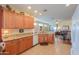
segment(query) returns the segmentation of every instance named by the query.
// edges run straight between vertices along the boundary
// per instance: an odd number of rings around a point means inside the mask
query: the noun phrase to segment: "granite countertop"
[[[30,32],[32,33],[16,33],[12,34],[2,35],[3,42],[4,41],[12,40],[24,37],[32,36],[42,34],[55,34],[51,32],[41,33],[34,33]]]
[[[33,36],[33,33],[18,33],[14,34],[4,35],[2,37],[4,42],[5,41],[12,40],[24,37]]]
[[[47,32],[45,33],[37,33],[40,34],[54,34],[54,32]]]

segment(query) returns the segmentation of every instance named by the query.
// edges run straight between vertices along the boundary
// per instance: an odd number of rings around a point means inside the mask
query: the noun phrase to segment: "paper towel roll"
[[[5,43],[4,42],[0,42],[0,45],[1,49],[0,49],[2,52],[5,48]]]

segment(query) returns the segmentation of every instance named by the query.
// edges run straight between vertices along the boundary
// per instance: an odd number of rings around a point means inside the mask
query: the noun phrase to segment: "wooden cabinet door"
[[[21,28],[19,29],[23,28],[23,15],[16,13],[15,16],[15,27],[17,28]]]
[[[2,40],[2,29],[0,29],[0,43]]]
[[[38,38],[39,43],[42,43],[43,41],[43,36],[45,35],[40,34],[39,33]]]
[[[24,51],[24,42],[23,38],[19,38],[21,39],[17,39],[19,40],[18,45],[19,43],[18,48],[19,46],[18,50],[18,53],[20,53]]]
[[[6,52],[5,50],[6,54],[11,55],[15,55],[20,53],[27,49],[31,48],[33,44],[33,36],[27,36],[29,37],[20,38],[18,39],[5,42],[6,44],[6,48],[5,46]]]
[[[27,45],[28,47],[27,42],[27,38],[25,36],[23,39],[24,44],[23,47],[24,45],[24,50],[28,49]]]
[[[29,36],[29,37],[20,38],[19,41],[19,53],[20,53],[27,49],[31,48],[33,44],[32,41],[32,37]]]
[[[28,16],[28,21],[29,29],[35,28],[34,27],[34,18],[30,16]]]
[[[3,9],[0,5],[0,30],[2,27],[3,22],[2,24],[3,18]]]
[[[13,41],[9,41],[5,42],[6,44],[6,48],[5,46],[6,52],[5,50],[6,54],[13,55],[14,55],[18,53],[18,48],[17,41],[15,40]]]
[[[23,16],[23,28],[28,29],[29,28],[29,24],[28,17],[27,16]]]
[[[28,43],[29,47],[27,48],[31,48],[33,45],[33,36],[29,36],[28,39]]]
[[[12,12],[8,11],[9,10],[4,10],[3,17],[3,28],[8,29],[13,29],[14,27],[14,23],[13,16]]]
[[[34,18],[30,16],[24,16],[24,28],[28,29],[32,29],[34,26]]]
[[[49,43],[53,43],[54,41],[54,35],[53,34],[49,34],[48,37],[48,41]]]
[[[45,42],[49,43],[48,42],[48,34],[44,34],[44,38]]]

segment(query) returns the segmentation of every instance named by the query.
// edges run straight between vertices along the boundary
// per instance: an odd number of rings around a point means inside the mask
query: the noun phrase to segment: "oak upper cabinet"
[[[30,16],[28,16],[28,21],[29,25],[28,23],[30,29],[34,28],[34,18]]]
[[[3,14],[3,10],[1,6],[0,7],[0,30],[2,28],[2,24]]]
[[[7,29],[11,29],[15,28],[14,23],[13,15],[11,11],[4,9],[3,12],[3,20],[2,18],[3,24],[3,28]]]
[[[19,14],[20,13],[16,13],[14,14],[15,22],[15,28],[23,28],[23,15]]]
[[[30,16],[24,16],[24,26],[23,27],[27,29],[32,29],[34,26],[34,18]]]
[[[23,16],[23,28],[27,29],[28,27],[29,29],[29,25],[27,24],[29,24],[27,16]]]
[[[34,28],[34,18],[30,16],[31,17],[27,17],[29,18],[28,22],[30,23],[28,24],[30,29],[33,28]]]
[[[34,28],[34,17],[28,16],[27,15],[23,15],[22,13],[17,13],[3,8],[3,9],[0,9],[0,18],[2,23],[2,25],[0,25],[0,27],[4,28],[4,29],[16,29],[16,28],[19,29],[20,28],[21,29],[21,28],[30,29]],[[0,24],[1,24],[1,23]]]
[[[2,22],[3,20],[3,28],[8,29],[14,29],[19,28],[23,28],[23,15],[19,13],[14,12],[4,9],[3,10],[3,17]]]

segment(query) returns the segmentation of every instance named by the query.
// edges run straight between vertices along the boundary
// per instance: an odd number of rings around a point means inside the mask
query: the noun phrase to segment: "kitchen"
[[[66,8],[64,4],[63,5],[59,4],[61,5],[41,5],[38,4],[36,8],[41,9],[42,11],[41,13],[40,9],[38,12],[37,9],[34,9],[36,5],[31,5],[31,6],[27,4],[23,4],[25,5],[21,4],[17,5],[18,4],[11,5],[13,4],[7,5],[3,4],[5,5],[1,5],[0,8],[0,21],[1,19],[0,28],[1,28],[0,31],[1,32],[0,39],[1,37],[0,41],[1,39],[4,43],[3,42],[3,46],[5,46],[5,47],[1,53],[3,55],[19,55],[26,51],[28,51],[35,47],[39,45],[43,47],[50,46],[51,44],[50,50],[51,48],[51,50],[55,48],[52,48],[52,44],[53,46],[55,42],[56,44],[56,39],[54,38],[56,38],[55,33],[57,30],[61,30],[64,25],[68,25],[71,29],[71,19],[69,18],[74,11],[76,7],[76,5],[71,5],[71,8],[68,8],[66,11],[65,8]],[[64,15],[59,16],[59,13],[58,15],[59,12],[61,15],[60,11],[62,12],[62,10],[59,11],[58,13],[55,10],[58,10],[59,9],[58,7],[60,7],[58,6],[63,7],[63,12],[64,14],[64,10],[68,13],[72,13],[70,14],[66,14],[66,16]],[[71,44],[65,43],[68,44],[68,52],[69,50],[68,54],[70,54],[69,51],[70,53],[69,49],[70,51]],[[50,8],[52,7],[56,7],[58,8],[56,9],[53,8],[53,11]],[[64,17],[66,21],[61,20],[61,17],[63,20],[63,16]],[[49,9],[43,8],[45,9],[42,9],[44,6],[48,8]],[[58,18],[56,19],[54,19],[53,16],[56,17]],[[50,12],[51,16],[48,16],[48,15]],[[60,40],[62,44],[62,39],[60,39]],[[57,13],[55,14],[54,15],[54,11]],[[51,14],[51,10],[53,13]],[[45,13],[49,12],[48,14]],[[60,45],[58,42],[57,44]],[[42,16],[45,15],[45,17]],[[58,24],[55,23],[59,22],[58,23]],[[64,54],[63,52],[62,54]],[[66,19],[67,18],[69,19]],[[61,52],[60,53],[61,55]]]
[[[35,29],[34,30],[35,19],[32,15],[31,16],[29,12],[29,15],[24,13],[25,12],[21,12],[17,11],[11,9],[9,5],[7,5],[4,7],[0,6],[0,13],[1,17],[0,18],[2,21],[1,28],[2,34],[2,38],[1,38],[5,43],[5,50],[4,54],[11,54],[9,55],[13,54],[16,55],[14,54],[19,54],[26,50],[31,48],[35,45],[39,43],[41,43],[39,42],[43,39],[40,39],[44,37],[40,35],[42,34],[39,33],[39,30],[38,28],[38,32],[37,30],[36,32],[37,28]],[[52,41],[53,44],[53,41],[51,40],[52,38],[53,34],[51,33],[47,34],[49,33],[46,34],[45,32],[44,34],[41,35],[43,35],[47,38],[46,39],[49,37],[51,39],[46,42],[52,43],[50,42]],[[46,27],[48,26],[50,26],[48,24],[44,24],[42,22],[43,27],[45,27],[45,26],[43,25],[46,25]],[[39,24],[37,27],[39,26],[40,29],[41,24],[40,26],[41,23],[40,22],[36,22]],[[38,39],[39,37],[39,41]]]

